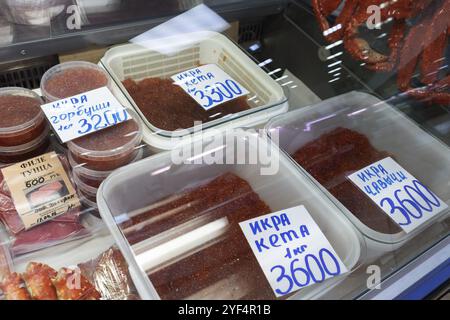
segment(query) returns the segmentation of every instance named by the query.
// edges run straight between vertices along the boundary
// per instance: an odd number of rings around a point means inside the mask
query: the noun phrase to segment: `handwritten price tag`
[[[412,231],[437,214],[447,209],[448,207],[445,202],[438,198],[428,187],[424,185],[391,158],[387,157],[354,173],[348,177],[355,184],[368,196],[407,233]]]
[[[323,281],[327,279],[347,272],[346,268],[320,229],[304,206],[299,206],[269,214],[245,221],[239,224],[277,298],[300,289]]]
[[[63,143],[125,121],[131,118],[126,110],[117,100],[107,87],[104,87],[40,106],[49,120],[55,132],[59,137]]]
[[[186,93],[187,93],[202,107],[206,110],[210,109],[225,102],[229,101],[248,94],[250,93],[243,86],[233,79],[215,64],[208,64],[179,73],[171,77],[175,82],[175,84],[180,85]]]

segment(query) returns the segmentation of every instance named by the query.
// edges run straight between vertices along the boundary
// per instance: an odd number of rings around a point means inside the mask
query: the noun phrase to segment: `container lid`
[[[84,163],[79,164],[75,160],[71,152],[68,152],[67,155],[69,162],[70,166],[72,167],[72,171],[78,175],[93,179],[103,180],[113,172],[115,170],[101,171],[93,170],[86,167]],[[144,152],[142,148],[140,148],[135,158],[130,162],[134,162],[140,160],[143,156]]]
[[[273,108],[285,110],[287,99],[282,87],[263,70],[236,44],[222,34],[215,32],[195,32],[187,34],[179,35],[160,40],[156,46],[129,44],[118,46],[108,50],[100,62],[143,120],[145,125],[154,133],[167,138],[184,136],[194,133],[199,130],[199,126],[194,126],[194,121],[201,121],[203,130],[225,123],[231,124],[242,117],[249,116],[247,120],[251,120],[251,115],[265,112]],[[206,110],[184,91],[179,85],[174,83],[171,78],[179,73],[205,65],[216,65],[250,93],[245,96],[236,95],[236,99],[227,90],[232,88],[224,88],[219,95],[229,96],[231,100]],[[186,39],[202,39],[195,42],[189,41],[187,48],[170,55],[166,55],[160,52],[159,44],[172,44],[176,46],[186,43]]]
[[[107,73],[101,68],[95,64],[83,61],[72,61],[59,64],[51,68],[45,72],[42,78],[40,87],[42,94],[46,100],[50,102],[62,99],[105,86],[110,86],[110,79]]]
[[[12,156],[28,152],[35,149],[42,144],[46,142],[46,141],[49,137],[50,127],[49,129],[48,124],[45,129],[40,136],[33,140],[27,143],[20,145],[16,146],[0,147],[0,155]]]
[[[94,210],[98,210],[98,208],[97,204],[89,199],[80,192],[79,194],[80,196],[80,200],[83,204],[89,208],[90,208]]]
[[[92,158],[107,158],[129,152],[138,147],[142,140],[142,125],[136,113],[130,109],[126,109],[131,118],[130,119],[120,123],[67,142],[68,149],[76,155]]]
[[[0,125],[0,135],[10,135],[24,130],[35,125],[44,120],[44,114],[40,106],[43,102],[40,96],[34,92],[34,91],[18,87],[6,87],[4,88],[0,88],[0,103],[2,119],[5,123],[5,126]]]
[[[310,176],[322,189],[342,209],[361,232],[371,239],[395,248],[392,244],[401,242],[412,237],[435,221],[430,219],[420,228],[407,234],[363,192],[356,187],[349,179],[349,175],[377,161],[390,157],[425,185],[441,199],[448,204],[450,203],[450,190],[448,186],[450,175],[448,168],[450,161],[450,149],[441,142],[420,128],[408,118],[388,104],[371,95],[355,91],[323,101],[315,105],[290,112],[272,119],[266,126],[266,132],[294,162],[301,165],[300,170]],[[446,210],[434,218],[438,219],[450,211]]]
[[[78,176],[76,172],[73,172],[73,179],[78,189],[79,189],[84,193],[95,198],[97,193],[98,188],[88,185],[81,180]]]
[[[257,136],[242,133],[235,136],[216,136],[213,141],[205,141],[203,145],[191,146],[187,150],[196,150],[199,146],[203,152],[186,154],[176,161],[173,152],[161,153],[116,170],[102,183],[97,194],[97,202],[101,216],[111,231],[130,265],[136,265],[140,270],[141,281],[146,285],[148,297],[165,299],[186,298],[223,299],[274,298],[273,293],[237,223],[253,217],[282,210],[300,205],[304,205],[349,270],[355,268],[361,256],[363,244],[355,229],[331,201],[327,198],[282,155],[273,147]],[[237,154],[247,159],[261,148],[261,154],[268,154],[278,169],[264,175],[264,163],[258,159],[254,164],[224,164],[226,159],[234,159],[235,143],[242,144],[242,154]],[[311,298],[335,282],[324,281],[316,286],[304,288],[292,296],[299,298]],[[211,158],[216,156],[218,161],[211,163]]]

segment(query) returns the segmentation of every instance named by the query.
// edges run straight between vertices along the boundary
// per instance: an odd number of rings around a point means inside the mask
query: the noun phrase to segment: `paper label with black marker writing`
[[[81,205],[73,186],[58,156],[55,152],[51,152],[13,165],[2,169],[2,173],[12,198],[15,208],[21,219],[26,229],[28,229],[45,222],[65,213]]]

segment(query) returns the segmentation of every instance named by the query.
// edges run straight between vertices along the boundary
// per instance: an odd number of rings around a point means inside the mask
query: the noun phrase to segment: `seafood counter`
[[[387,277],[449,234],[450,226],[450,147],[402,113],[392,101],[384,101],[371,92],[350,89],[343,94],[307,105],[294,98],[315,92],[288,70],[275,69],[272,58],[258,62],[223,34],[211,31],[195,31],[159,40],[167,47],[172,43],[182,49],[167,55],[158,42],[128,43],[109,48],[97,62],[75,61],[61,63],[47,70],[35,91],[17,87],[0,88],[0,300],[273,299],[357,298],[366,291],[367,266],[377,265]],[[312,0],[310,17],[315,19],[314,30],[321,33],[331,55],[340,44],[352,60],[370,72],[394,74],[397,89],[414,99],[427,101],[421,106],[450,105],[449,78],[446,59],[450,26],[450,0],[392,1]],[[369,5],[379,6],[383,37],[377,38],[376,45],[366,37]],[[338,68],[342,61],[324,54],[328,67]]]

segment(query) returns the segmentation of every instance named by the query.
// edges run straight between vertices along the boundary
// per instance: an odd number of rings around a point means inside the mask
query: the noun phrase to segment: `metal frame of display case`
[[[23,25],[15,25],[15,36],[17,40],[10,44],[2,47],[0,45],[0,61],[4,62],[15,61],[84,49],[95,46],[105,46],[125,42],[131,38],[155,26],[180,13],[180,11],[167,16],[151,17],[135,22],[118,23],[68,32],[65,28],[65,18],[63,22],[57,21],[47,28]],[[261,17],[281,12],[285,6],[286,0],[234,0],[232,1],[222,0],[203,1],[227,20],[234,20]],[[189,8],[189,3],[196,4],[196,1],[173,0],[175,3],[186,2],[185,6]],[[35,36],[30,37],[34,32]],[[127,14],[132,15],[132,11]]]
[[[382,282],[379,290],[374,289],[363,295],[359,299],[383,300],[390,299],[413,300],[424,299],[443,284],[447,282],[450,278],[450,259],[449,255],[450,249],[450,235],[436,244],[428,250]]]

